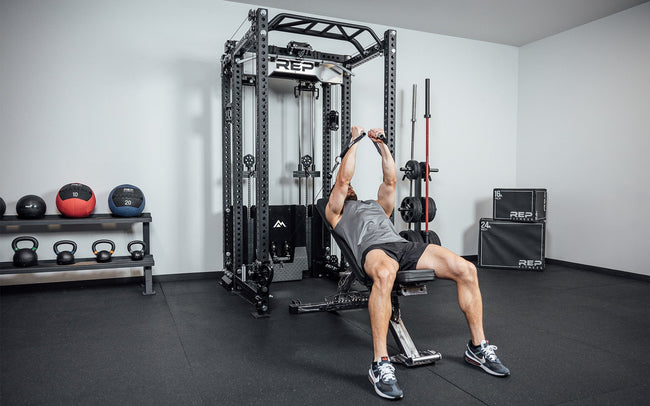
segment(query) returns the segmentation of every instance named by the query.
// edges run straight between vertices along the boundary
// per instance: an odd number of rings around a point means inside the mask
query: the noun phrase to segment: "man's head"
[[[355,200],[354,201],[358,200],[357,197],[356,193],[350,184],[349,186],[348,184],[348,189],[346,195],[345,201],[351,200]],[[336,185],[335,183],[331,188],[329,194],[331,195]]]
[[[348,190],[346,196],[345,201],[351,200],[355,201],[357,200],[357,196],[354,190],[351,185],[348,185]]]

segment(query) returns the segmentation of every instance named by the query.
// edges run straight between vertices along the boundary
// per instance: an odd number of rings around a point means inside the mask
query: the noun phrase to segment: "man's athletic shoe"
[[[465,361],[472,365],[482,368],[483,370],[492,375],[499,376],[506,376],[510,375],[510,371],[502,364],[494,352],[498,347],[491,345],[484,339],[478,347],[474,347],[470,339],[465,354]]]
[[[403,396],[403,391],[399,388],[395,374],[395,370],[388,357],[382,357],[379,362],[373,362],[369,370],[369,378],[377,394],[382,397],[389,399],[401,399]]]

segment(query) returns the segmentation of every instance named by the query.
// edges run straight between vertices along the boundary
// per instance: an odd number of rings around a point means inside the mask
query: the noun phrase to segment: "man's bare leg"
[[[394,367],[389,360],[386,341],[392,312],[391,293],[398,268],[398,263],[381,250],[373,250],[367,253],[364,266],[366,273],[374,280],[368,304],[373,339],[374,359],[368,372],[370,380],[377,394],[382,397],[392,399],[399,399],[403,397],[403,392],[397,383]]]
[[[482,299],[478,281],[477,269],[472,263],[455,254],[446,248],[431,244],[427,247],[417,264],[417,269],[434,269],[436,277],[454,280],[457,285],[458,300],[460,308],[464,312],[471,334],[473,345],[479,345],[485,338],[483,327],[483,310]]]
[[[477,270],[475,265],[444,248],[436,245],[429,245],[416,265],[418,269],[434,268],[437,277],[454,280],[457,284],[458,300],[460,308],[464,313],[470,329],[472,345],[468,343],[465,354],[465,361],[472,365],[480,368],[489,374],[502,377],[511,375],[509,369],[503,365],[494,352],[498,348],[486,342],[483,327],[483,311],[481,293],[479,288]]]
[[[398,268],[398,263],[381,250],[376,249],[367,253],[364,266],[366,273],[373,279],[373,284],[368,304],[368,309],[370,317],[373,340],[374,356],[375,361],[379,359],[383,356],[388,356],[387,345],[387,336],[389,327],[389,323],[392,312],[391,297],[391,293]]]

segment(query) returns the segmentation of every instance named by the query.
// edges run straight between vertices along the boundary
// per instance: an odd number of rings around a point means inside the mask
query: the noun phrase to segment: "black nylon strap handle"
[[[380,133],[378,137],[383,143],[387,143],[387,139],[384,133]],[[382,153],[378,143],[373,142],[374,145],[377,151],[380,155],[381,157]]]
[[[339,158],[342,159],[352,146],[358,142],[367,135],[365,132],[362,132],[360,136],[355,139],[353,139],[351,138],[346,148],[340,153]]]
[[[367,135],[365,132],[362,132],[360,136],[355,139],[351,139],[346,147],[342,151],[338,157],[336,158],[335,163],[329,173],[329,177],[331,178],[335,170],[336,170],[344,156],[345,156],[351,147],[358,142]],[[384,133],[381,133],[378,137],[382,142],[386,143],[387,139]],[[381,149],[377,143],[373,142],[376,149],[380,156],[382,155]]]
[[[338,157],[336,158],[334,166],[332,168],[329,173],[329,177],[332,178],[331,177],[343,158],[347,153],[352,146],[358,142],[367,135],[363,131],[360,136],[355,139],[351,138],[348,144],[342,151]]]

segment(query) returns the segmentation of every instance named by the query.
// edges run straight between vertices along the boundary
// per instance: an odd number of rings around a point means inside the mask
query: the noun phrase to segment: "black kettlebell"
[[[94,242],[92,246],[93,253],[96,255],[96,261],[100,263],[110,262],[115,249],[115,244],[113,241],[106,239],[102,239]],[[112,245],[110,251],[103,250],[101,251],[97,251],[96,246],[103,243]]]
[[[145,245],[144,241],[138,240],[134,240],[129,243],[127,247],[128,250],[131,255],[131,259],[135,261],[139,261],[143,259],[145,255],[146,247],[146,243]],[[141,250],[137,250],[133,249],[132,248],[133,245],[141,245]]]
[[[38,264],[38,258],[36,252],[39,244],[36,238],[29,236],[22,236],[15,238],[12,242],[12,247],[15,252],[13,258],[13,262],[14,266],[21,267],[27,267],[34,266]],[[22,241],[30,241],[33,243],[33,247],[29,248],[21,248],[19,249],[17,245]]]
[[[74,241],[68,240],[62,240],[55,243],[53,247],[54,252],[57,256],[56,261],[58,265],[63,265],[74,264],[75,260],[74,255],[77,249],[77,245]],[[72,246],[72,251],[59,251],[58,246],[68,244]]]

